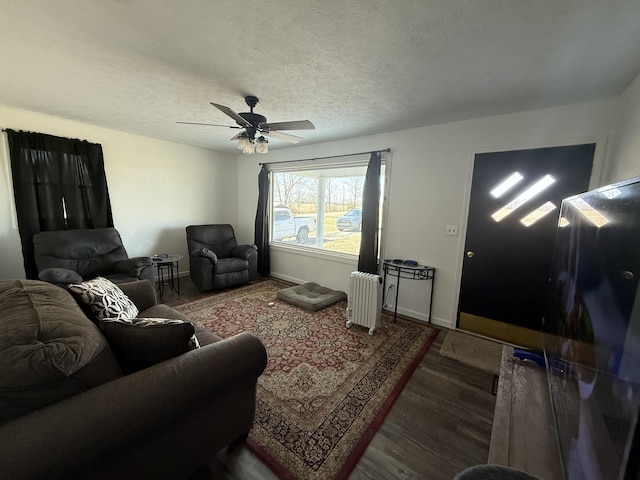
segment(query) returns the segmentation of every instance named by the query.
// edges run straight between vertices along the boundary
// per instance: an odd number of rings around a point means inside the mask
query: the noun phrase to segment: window
[[[365,159],[337,164],[334,159],[332,164],[320,165],[316,162],[294,162],[294,167],[287,165],[275,165],[271,167],[270,218],[270,240],[272,245],[294,245],[298,247],[337,252],[344,254],[358,255],[360,249],[362,212],[362,194],[369,156]],[[381,183],[380,218],[382,223],[382,213],[384,206],[385,164],[383,159],[381,170]]]

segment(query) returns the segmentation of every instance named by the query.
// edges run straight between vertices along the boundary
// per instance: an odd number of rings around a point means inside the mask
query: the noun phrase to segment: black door
[[[500,330],[509,325],[539,332],[546,295],[559,209],[562,199],[588,190],[592,167],[595,144],[579,145],[479,154],[475,156],[459,303],[458,327],[519,344],[523,343]]]

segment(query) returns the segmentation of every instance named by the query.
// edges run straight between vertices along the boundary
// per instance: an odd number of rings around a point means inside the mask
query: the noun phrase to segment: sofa
[[[233,227],[229,224],[210,224],[206,225],[191,225],[186,227],[186,235],[189,257],[190,277],[199,290],[204,291],[215,289],[228,288],[244,284],[254,280],[258,277],[257,268],[258,254],[256,245],[244,244],[238,245]]]
[[[123,283],[141,279],[154,280],[153,263],[151,257],[129,257],[118,231],[112,227],[107,228],[63,230],[59,231],[46,231],[37,233],[33,236],[34,256],[39,279],[62,286],[101,276],[107,278],[115,283]]]
[[[139,311],[135,323],[157,318],[176,323],[191,336],[188,350],[154,364],[132,367],[128,358],[119,357],[113,344],[117,337],[110,336],[80,309],[70,291],[40,280],[0,280],[0,479],[173,479],[188,478],[208,463],[220,449],[242,443],[252,427],[255,413],[257,380],[266,366],[266,351],[259,338],[248,332],[224,339],[191,323],[186,316],[166,305],[158,304],[153,284],[146,280],[119,284],[122,293]],[[153,337],[159,330],[140,329],[144,335],[153,335],[136,344],[142,351],[155,352]],[[112,322],[106,318],[97,323]]]

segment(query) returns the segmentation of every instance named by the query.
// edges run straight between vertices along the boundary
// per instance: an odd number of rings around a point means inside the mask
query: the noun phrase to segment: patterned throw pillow
[[[136,306],[124,293],[119,287],[109,280],[102,277],[95,278],[78,284],[72,284],[68,285],[69,290],[78,296],[82,302],[89,306],[96,315],[99,321],[105,318],[132,319],[136,317],[139,312]]]
[[[125,371],[131,373],[143,369],[200,347],[193,324],[181,320],[153,318],[119,319],[106,318],[100,321],[100,327]]]

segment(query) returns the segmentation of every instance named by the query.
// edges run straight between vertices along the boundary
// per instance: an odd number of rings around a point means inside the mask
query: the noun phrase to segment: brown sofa
[[[69,292],[57,286],[34,280],[0,280],[0,449],[0,479],[172,479],[187,478],[212,459],[216,452],[227,446],[243,441],[253,425],[257,379],[266,366],[266,353],[262,343],[255,335],[244,333],[224,340],[201,328],[194,327],[200,347],[130,374],[122,374],[126,369],[97,326],[82,312]],[[147,280],[118,285],[140,310],[139,316],[188,320],[185,316],[165,305],[157,304],[153,285]]]

